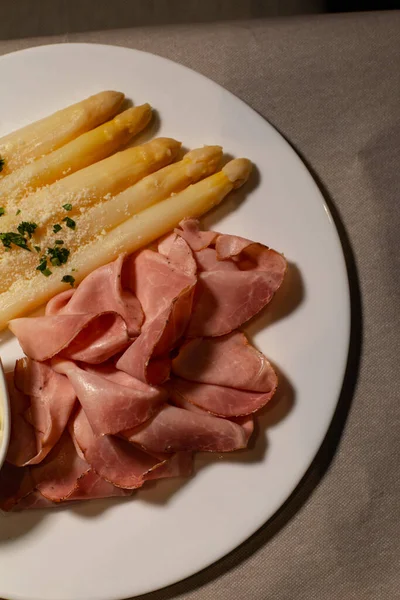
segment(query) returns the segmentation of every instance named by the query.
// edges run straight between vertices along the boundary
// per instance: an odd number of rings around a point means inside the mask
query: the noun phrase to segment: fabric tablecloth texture
[[[387,12],[204,24],[122,29],[42,38],[0,41],[0,54],[44,43],[83,41],[115,44],[156,53],[191,67],[214,80],[244,100],[278,128],[296,148],[313,173],[338,220],[347,259],[352,292],[353,328],[348,372],[338,410],[324,445],[297,491],[270,523],[234,552],[210,568],[181,583],[142,598],[148,600],[388,600],[400,599],[400,259],[399,238],[400,224],[400,12]]]

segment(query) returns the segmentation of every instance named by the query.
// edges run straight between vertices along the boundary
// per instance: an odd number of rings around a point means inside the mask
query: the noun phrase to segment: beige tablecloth
[[[54,41],[83,41],[116,44],[157,53],[192,67],[231,90],[268,119],[290,140],[310,167],[337,216],[349,265],[353,306],[353,334],[348,373],[335,420],[322,449],[301,486],[277,516],[247,543],[211,568],[175,586],[146,596],[146,600],[392,600],[400,597],[400,255],[400,12],[302,18],[124,29],[94,33],[67,34],[54,37],[0,41],[0,53]]]

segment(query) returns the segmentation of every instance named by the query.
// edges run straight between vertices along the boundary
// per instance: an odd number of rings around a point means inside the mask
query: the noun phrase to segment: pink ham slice
[[[52,451],[41,464],[31,469],[32,477],[35,483],[36,488],[44,497],[53,502],[60,502],[66,500],[77,488],[79,478],[90,469],[88,463],[80,458],[76,452],[73,442],[67,430],[66,430]]]
[[[145,322],[151,321],[155,317],[165,310],[172,302],[176,298],[186,289],[192,287],[196,282],[194,275],[188,275],[173,267],[168,261],[166,257],[151,250],[146,249],[128,259],[125,266],[124,277],[139,300],[145,316]]]
[[[249,344],[245,335],[240,332],[235,332],[226,336],[217,339],[209,338],[191,340],[182,346],[178,355],[173,361],[173,372],[180,377],[192,381],[235,388],[239,390],[268,393],[273,394],[277,385],[277,377],[275,371],[264,355]]]
[[[87,462],[97,474],[108,482],[118,487],[126,489],[135,489],[142,486],[148,473],[162,465],[165,461],[150,455],[136,448],[122,439],[107,435],[96,437],[83,410],[79,410],[72,424],[72,432]]]
[[[73,389],[65,377],[56,373],[46,364],[27,359],[17,360],[14,377],[15,386],[10,386],[11,395],[12,425],[13,429],[11,442],[7,459],[14,464],[21,466],[38,464],[46,457],[60,438],[66,426],[75,404],[76,395]]]
[[[58,505],[42,495],[39,491],[35,490],[28,495],[21,499],[13,508],[14,511],[28,510],[35,509],[45,509],[55,507]]]
[[[145,477],[146,481],[147,481],[165,478],[180,477],[189,477],[193,471],[193,452],[178,452],[173,455],[158,468],[148,473]]]
[[[199,275],[193,314],[188,330],[188,337],[217,336],[224,335],[236,329],[253,317],[269,303],[283,281],[287,266],[286,261],[282,255],[260,244],[234,236],[218,235],[215,241],[215,255],[207,248],[197,259],[203,271]],[[237,269],[226,268],[226,264],[234,264]],[[218,269],[218,260],[222,265]]]
[[[141,428],[125,432],[123,436],[131,442],[138,445],[148,452],[157,453],[170,452],[193,451],[226,452],[244,448],[246,444],[246,438],[243,428],[233,422],[209,415],[192,412],[174,406],[166,405],[160,412]]]
[[[125,323],[121,317],[114,313],[108,313],[98,314],[88,313],[75,315],[63,314],[59,315],[29,318],[21,318],[10,321],[9,327],[18,339],[23,350],[28,357],[38,361],[45,361],[59,354],[66,358],[92,363],[101,363],[125,348],[130,343]]]
[[[46,315],[67,314],[71,315],[93,313],[99,314],[109,312],[119,314],[125,322],[129,336],[134,337],[138,335],[143,321],[143,314],[138,299],[128,290],[122,289],[121,276],[125,255],[120,255],[116,260],[95,270],[83,280],[76,290],[68,290],[54,297],[48,304],[46,308]]]
[[[168,384],[168,388],[171,394],[174,399],[184,398],[185,400],[202,409],[217,416],[228,417],[235,417],[244,415],[248,415],[257,411],[261,408],[270,400],[274,393],[274,389],[266,393],[262,393],[254,392],[216,385],[188,381],[178,377],[172,377]]]
[[[172,267],[184,273],[189,276],[192,276],[196,274],[197,268],[196,262],[194,258],[193,253],[187,243],[181,236],[176,233],[172,233],[159,242],[158,247],[158,252],[162,255],[166,257]]]
[[[170,350],[183,334],[190,318],[196,281],[195,277],[178,271],[170,265],[165,257],[150,250],[144,250],[137,255],[135,260],[130,263],[131,270],[129,276],[132,286],[141,303],[146,319],[140,335],[130,346],[122,356],[117,363],[117,367],[144,382],[160,384],[169,376],[169,360],[158,361],[152,366],[151,360],[166,354]]]
[[[10,401],[11,421],[11,430],[10,441],[7,454],[7,461],[16,466],[22,466],[29,462],[37,453],[37,445],[35,431],[32,425],[26,419],[26,414],[30,407],[30,398],[25,394],[16,388],[14,384],[14,373],[7,373],[6,377]]]
[[[114,434],[126,429],[138,426],[150,418],[157,411],[159,406],[165,401],[166,395],[165,391],[150,386],[126,374],[121,372],[123,383],[117,382],[118,374],[117,369],[110,366],[108,371],[103,368],[90,368],[82,369],[73,362],[54,359],[52,365],[57,372],[66,375],[76,394],[93,430],[96,435]]]
[[[243,428],[246,436],[246,441],[248,442],[254,432],[255,426],[254,418],[251,414],[247,416],[234,418],[232,420]]]
[[[210,414],[210,412],[205,409],[200,407],[193,403],[188,401],[183,395],[172,392],[170,399],[174,405],[187,410],[191,412],[195,412],[199,414]],[[241,426],[245,433],[247,443],[254,432],[255,425],[253,415],[245,415],[247,416],[232,417],[229,419],[233,422]],[[175,382],[171,383],[171,387],[172,386]],[[205,385],[204,383],[199,385]]]
[[[93,470],[89,470],[78,479],[76,488],[68,498],[68,500],[84,500],[99,499],[115,497],[124,497],[132,495],[132,490],[126,490],[117,487],[98,476]]]
[[[188,244],[192,250],[197,252],[205,248],[208,248],[215,240],[219,234],[212,231],[201,231],[198,219],[189,218],[184,220],[179,224],[179,228],[175,229],[175,232],[183,238]]]
[[[199,270],[202,271],[233,271],[237,272],[239,269],[235,262],[227,260],[223,261],[218,259],[216,250],[213,248],[205,248],[195,253],[195,256]]]

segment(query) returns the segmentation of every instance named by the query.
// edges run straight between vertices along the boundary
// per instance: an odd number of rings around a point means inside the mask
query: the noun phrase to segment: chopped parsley
[[[43,275],[47,277],[52,274],[52,272],[47,266],[47,259],[45,258],[43,258],[40,263],[36,269],[36,270],[40,271]]]
[[[19,233],[13,232],[7,232],[5,233],[0,233],[0,240],[3,244],[6,249],[11,247],[11,243],[28,251],[31,251],[27,245],[27,241],[25,237]]]
[[[32,222],[26,222],[23,221],[18,225],[17,229],[19,233],[23,236],[26,234],[28,235],[29,239],[33,236],[32,235],[37,228],[38,226],[36,223]]]
[[[48,247],[47,252],[50,257],[50,261],[53,266],[59,266],[66,263],[69,257],[70,253],[69,249],[63,248],[53,247],[55,248],[49,248]]]
[[[5,160],[0,157],[0,172],[2,171],[5,164]]]
[[[21,211],[19,208],[16,213],[16,217],[17,216],[21,213]]]
[[[75,282],[75,278],[73,276],[69,275],[64,275],[61,281],[65,283],[69,283],[73,288]]]
[[[69,217],[66,217],[61,221],[65,222],[67,227],[74,230],[76,226],[76,224],[74,220]]]
[[[59,245],[63,245],[64,243],[64,241],[60,239],[56,239],[58,240],[55,240],[55,244]]]
[[[5,209],[4,207],[0,207],[0,216],[3,216],[5,213]]]
[[[41,249],[40,246],[36,246],[35,244],[34,248],[38,254],[39,252],[40,254]]]
[[[72,204],[68,203],[66,204],[64,204],[63,207],[66,211],[71,211],[73,207],[72,208]]]
[[[57,233],[62,230],[62,226],[59,224],[55,224],[53,227],[53,232],[56,233]]]

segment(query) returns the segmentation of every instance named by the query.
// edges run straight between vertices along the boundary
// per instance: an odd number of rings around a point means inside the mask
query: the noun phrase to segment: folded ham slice
[[[113,436],[95,436],[84,411],[80,410],[74,419],[71,427],[71,431],[87,462],[96,473],[107,481],[118,487],[128,489],[135,489],[142,486],[148,473],[165,463],[165,459],[159,459],[133,446],[123,439],[119,439]]]
[[[110,364],[108,368],[87,367],[83,370],[75,362],[53,359],[52,366],[54,370],[67,376],[93,430],[96,435],[114,434],[126,429],[138,426],[149,419],[166,399],[166,391],[148,385],[118,370]],[[118,382],[118,377],[123,381],[123,383]],[[121,372],[122,378],[117,374]]]
[[[196,261],[189,245],[181,236],[174,232],[173,232],[158,243],[158,252],[166,258],[171,266],[189,276],[192,276],[196,274],[197,268]]]
[[[192,245],[200,269],[193,312],[188,331],[189,337],[214,336],[224,335],[236,329],[253,317],[268,304],[282,283],[286,270],[286,261],[282,255],[260,244],[235,236],[214,234]],[[186,240],[191,239],[184,230],[180,233]],[[210,247],[214,242],[215,248]]]
[[[124,432],[123,434],[125,438],[149,452],[155,453],[189,451],[227,452],[246,447],[246,437],[242,427],[230,421],[209,415],[192,412],[167,404],[160,412],[147,423],[138,429]]]
[[[165,257],[151,250],[144,250],[137,255],[130,265],[131,270],[129,278],[131,285],[140,301],[145,315],[145,322],[140,335],[133,342],[117,362],[117,367],[144,382],[160,384],[169,376],[169,360],[159,362],[152,369],[151,360],[166,354],[181,337],[184,333],[190,318],[196,281],[196,277],[179,271],[169,263]]]
[[[18,339],[23,350],[28,357],[38,361],[45,361],[60,354],[66,358],[93,363],[101,363],[126,347],[130,341],[125,323],[121,317],[114,313],[88,313],[75,315],[61,314],[61,315],[13,319],[8,326]],[[40,338],[41,343],[37,344]]]
[[[185,240],[193,251],[197,252],[205,248],[208,248],[215,240],[219,234],[212,231],[202,231],[198,220],[193,218],[187,218],[180,223],[179,228],[175,229],[175,232]]]
[[[245,335],[240,332],[235,332],[226,336],[215,338],[198,338],[185,343],[180,349],[179,353],[173,361],[172,366],[174,374],[191,381],[223,386],[255,392],[269,393],[271,397],[277,387],[277,377],[274,370],[263,354],[250,345]]]
[[[32,477],[35,483],[35,487],[44,497],[53,502],[60,502],[66,500],[77,488],[79,478],[90,470],[88,463],[78,456],[68,430],[65,430],[59,441],[52,451],[41,464],[31,470]]]
[[[45,317],[14,319],[8,326],[18,338],[26,355],[36,360],[45,361],[59,354],[64,357],[96,364],[104,361],[127,347],[131,338],[139,334],[143,320],[143,313],[138,299],[131,291],[122,287],[122,269],[125,257],[122,255],[113,262],[94,271],[75,290],[67,290],[54,298],[47,304]],[[36,343],[40,336],[41,344]]]
[[[168,384],[168,388],[173,399],[178,401],[182,398],[188,402],[214,415],[228,418],[247,415],[254,413],[264,406],[271,398],[274,394],[274,390],[264,393],[254,392],[216,385],[188,381],[178,377],[172,377]]]
[[[7,457],[8,461],[18,466],[34,465],[40,463],[48,454],[60,438],[67,424],[75,404],[76,395],[67,378],[53,371],[49,365],[25,358],[17,361],[14,376],[14,383],[9,386],[12,397],[11,407],[12,413],[12,435]]]
[[[143,320],[143,313],[139,301],[132,292],[122,287],[121,279],[125,255],[120,255],[116,260],[95,270],[83,280],[76,290],[68,290],[50,300],[46,308],[46,315],[52,315],[67,314],[71,315],[91,313],[98,314],[109,312],[119,314],[125,323],[130,336],[135,337],[139,334]]]

